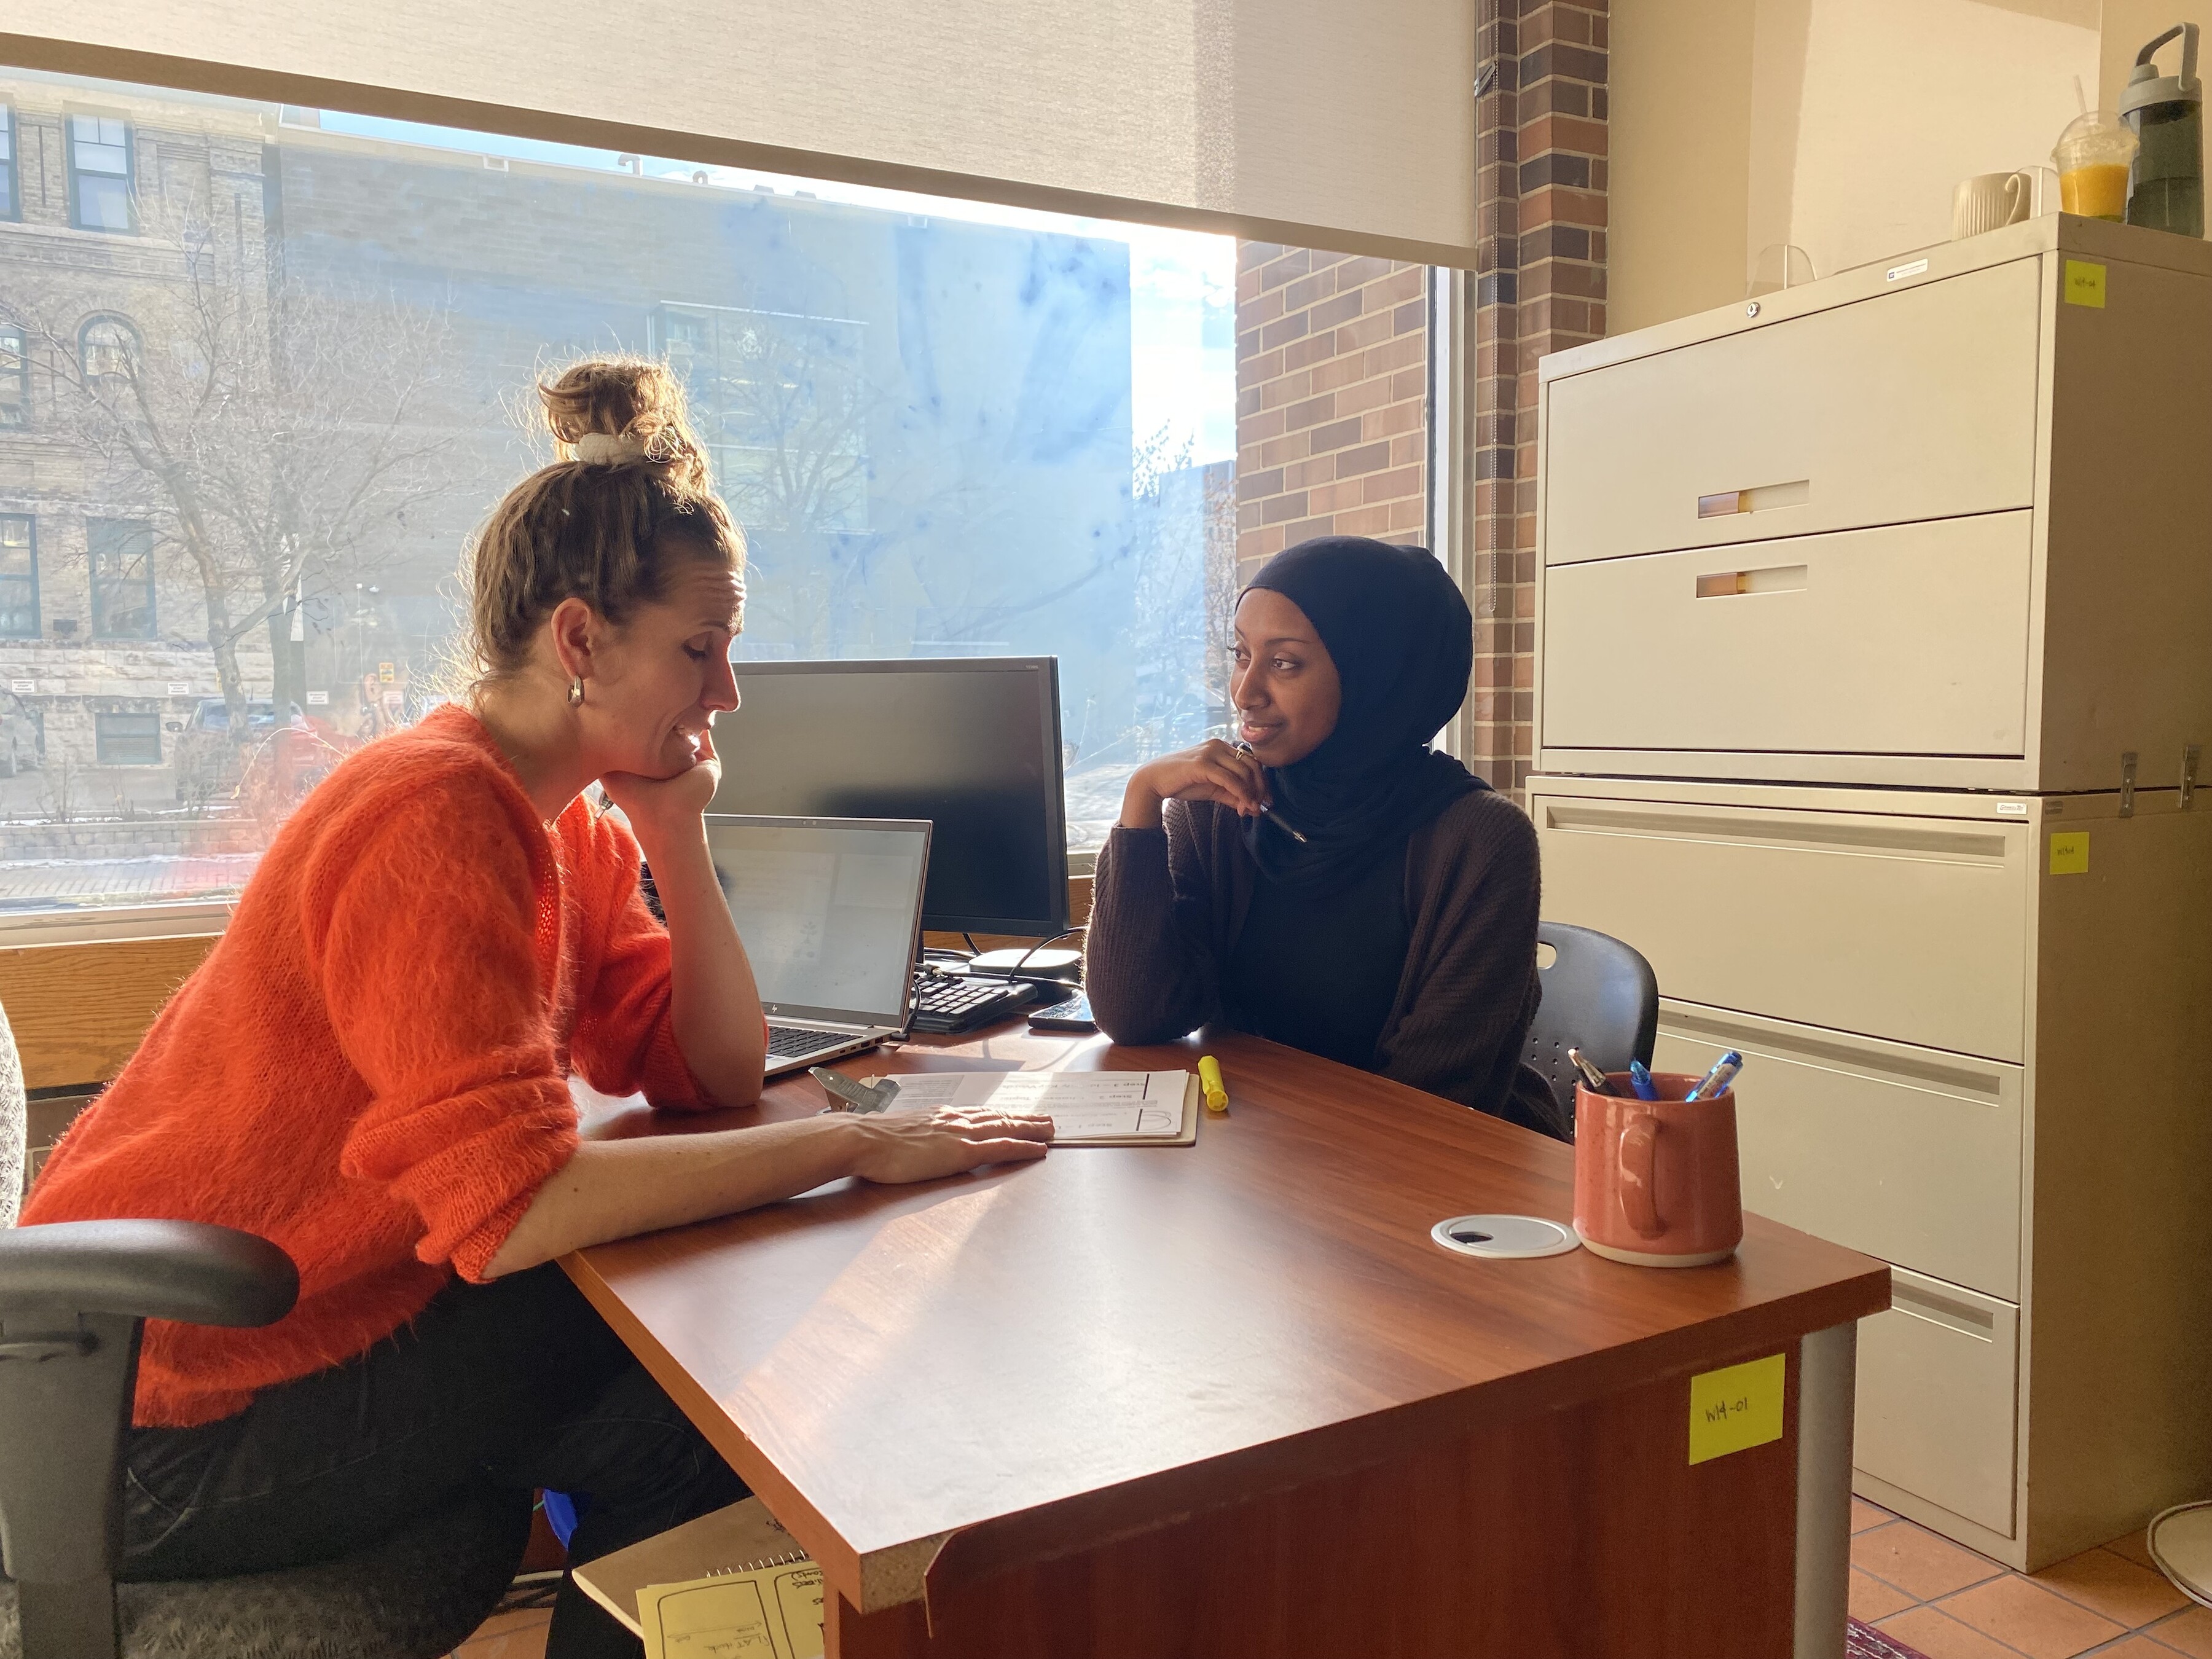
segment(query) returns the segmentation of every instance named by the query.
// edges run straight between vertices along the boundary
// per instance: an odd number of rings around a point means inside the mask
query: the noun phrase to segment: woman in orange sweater
[[[765,1024],[748,963],[710,866],[702,817],[720,779],[708,722],[738,704],[727,654],[741,623],[743,551],[665,369],[640,362],[580,363],[542,392],[561,459],[515,487],[494,512],[474,550],[472,629],[483,671],[471,696],[344,761],[277,834],[210,957],[167,1006],[128,1066],[55,1151],[27,1201],[25,1223],[135,1216],[220,1223],[269,1237],[293,1257],[301,1284],[295,1310],[261,1331],[147,1323],[127,1459],[125,1577],[154,1579],[275,1569],[341,1555],[445,1503],[471,1480],[561,1489],[587,1499],[571,1559],[586,1560],[744,1495],[737,1480],[550,1262],[568,1249],[769,1202],[842,1177],[906,1182],[1043,1155],[1047,1120],[975,1114],[832,1116],[672,1138],[580,1141],[567,1077],[678,1109],[750,1106],[762,1091]],[[639,1645],[568,1582],[555,1611],[550,1655],[636,1654]],[[638,893],[640,847],[653,869],[668,925],[655,923]],[[629,832],[582,798],[595,780],[623,810]]]

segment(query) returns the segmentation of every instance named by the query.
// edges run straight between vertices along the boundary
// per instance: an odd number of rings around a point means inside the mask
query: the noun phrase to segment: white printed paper
[[[1055,1144],[1090,1139],[1151,1139],[1176,1140],[1183,1130],[1191,1073],[1182,1071],[1156,1072],[945,1072],[902,1074],[896,1078],[900,1091],[890,1110],[921,1110],[955,1107],[1041,1114],[1054,1119]]]

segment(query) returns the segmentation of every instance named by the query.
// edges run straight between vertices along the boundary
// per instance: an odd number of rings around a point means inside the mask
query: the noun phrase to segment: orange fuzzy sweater
[[[477,1280],[546,1176],[566,1163],[579,1137],[565,1079],[572,1068],[598,1089],[681,1106],[705,1104],[672,1035],[669,940],[638,894],[639,850],[625,830],[576,801],[549,831],[482,725],[456,705],[352,756],[310,795],[274,839],[216,948],[166,1006],[121,1075],[64,1138],[33,1186],[24,1223],[133,1216],[219,1223],[269,1237],[293,1257],[301,1282],[297,1306],[273,1327],[241,1331],[148,1322],[134,1413],[139,1425],[189,1425],[240,1412],[255,1391],[355,1358],[412,1318],[455,1274]]]

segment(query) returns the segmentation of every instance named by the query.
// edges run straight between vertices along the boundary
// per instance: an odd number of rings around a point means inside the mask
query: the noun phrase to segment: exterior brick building
[[[159,538],[141,479],[91,439],[81,422],[60,419],[42,342],[0,325],[0,774],[9,816],[77,816],[173,804],[173,779],[162,763],[217,685],[203,584],[183,556]],[[9,222],[0,223],[0,280],[10,299],[85,347],[87,331],[125,321],[137,347],[184,302],[183,253],[175,245],[141,234],[149,204],[185,197],[217,206],[240,258],[256,263],[264,256],[263,131],[215,101],[76,96],[62,83],[27,77],[0,87],[10,128]],[[265,698],[270,670],[265,635],[244,642],[241,666]],[[111,177],[129,188],[102,198],[99,188]]]

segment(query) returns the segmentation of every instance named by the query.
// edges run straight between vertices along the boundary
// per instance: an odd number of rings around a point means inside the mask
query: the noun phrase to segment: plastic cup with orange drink
[[[2131,165],[2140,143],[2134,132],[2101,111],[2080,115],[2064,129],[2051,155],[2059,173],[2060,204],[2067,213],[2122,222],[2125,217]]]

